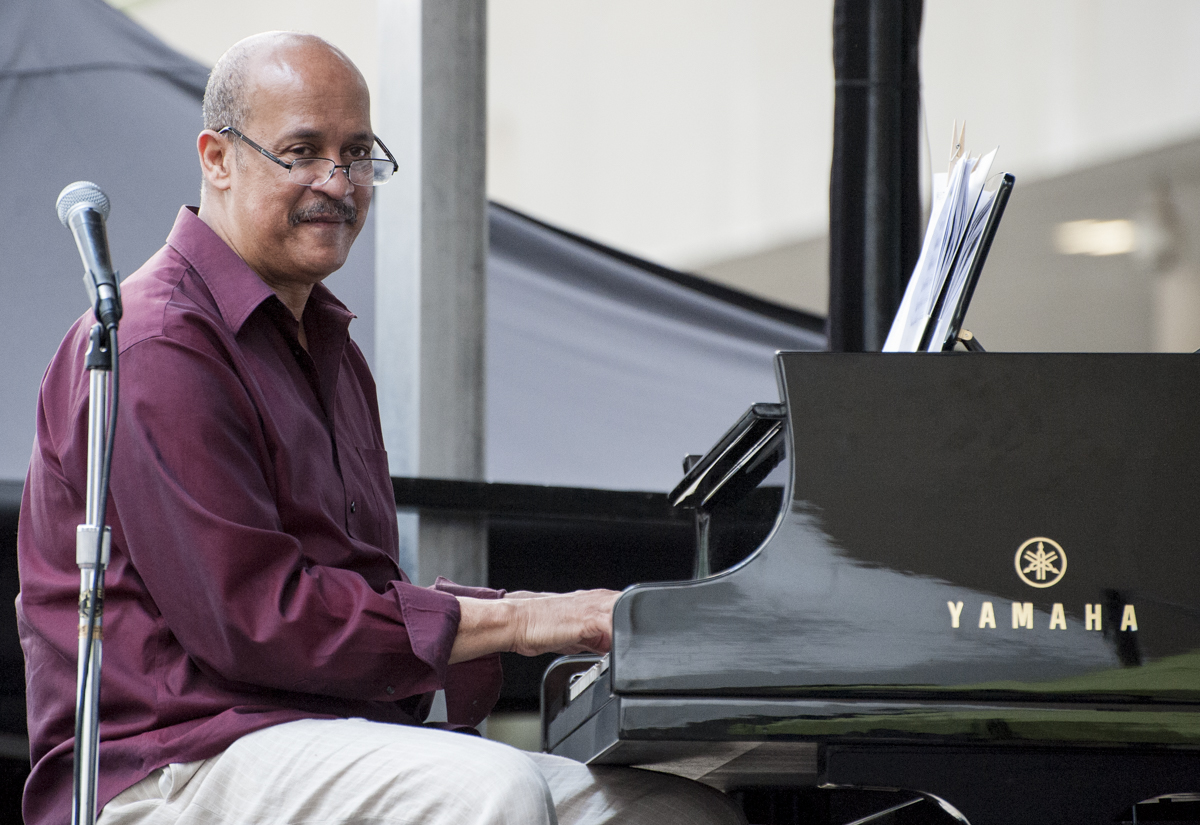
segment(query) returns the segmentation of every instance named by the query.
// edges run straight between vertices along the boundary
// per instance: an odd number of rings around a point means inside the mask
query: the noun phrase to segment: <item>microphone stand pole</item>
[[[101,664],[104,575],[110,558],[111,528],[104,525],[103,503],[107,501],[105,463],[112,367],[116,344],[115,329],[111,334],[98,323],[92,327],[86,361],[90,382],[88,426],[88,469],[86,495],[85,524],[77,526],[76,547],[77,564],[80,569],[80,601],[77,689],[77,713],[75,751],[75,790],[72,817],[72,825],[94,825],[96,819],[99,746],[99,699]]]

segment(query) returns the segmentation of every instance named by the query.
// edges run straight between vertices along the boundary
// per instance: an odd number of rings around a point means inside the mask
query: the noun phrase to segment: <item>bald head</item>
[[[235,44],[222,55],[210,73],[203,101],[204,128],[217,131],[230,126],[242,132],[252,114],[255,86],[299,72],[316,62],[329,63],[351,75],[365,91],[367,84],[356,66],[340,49],[316,35],[293,32],[274,31],[252,35]]]

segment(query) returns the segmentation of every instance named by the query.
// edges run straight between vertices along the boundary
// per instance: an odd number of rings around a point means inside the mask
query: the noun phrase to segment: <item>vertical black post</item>
[[[863,296],[862,348],[867,351],[881,350],[898,302],[892,300],[900,274],[900,217],[901,197],[899,172],[902,162],[901,86],[902,26],[903,0],[872,0],[868,17],[868,59],[866,167],[863,198],[864,220],[862,291]]]
[[[878,351],[882,346],[920,248],[919,156],[919,37],[923,0],[835,0],[834,15],[835,117],[830,193],[830,280],[829,343],[831,351]]]
[[[830,186],[830,227],[829,349],[836,352],[862,352],[862,290],[864,213],[861,207],[866,167],[866,93],[868,76],[867,53],[867,32],[869,0],[835,0],[834,9],[833,53],[835,74],[834,138]]]

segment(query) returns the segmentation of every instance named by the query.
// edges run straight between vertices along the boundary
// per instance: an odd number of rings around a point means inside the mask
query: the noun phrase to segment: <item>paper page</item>
[[[941,351],[947,341],[950,326],[962,300],[968,276],[979,250],[987,220],[991,213],[996,197],[996,191],[982,191],[962,243],[962,249],[951,273],[941,311],[936,321],[926,351]]]
[[[935,175],[935,198],[921,251],[883,348],[884,352],[899,351],[912,352],[918,349],[935,302],[945,280],[950,261],[945,249],[948,245],[953,246],[957,236],[953,234],[954,225],[962,223],[961,213],[967,192],[971,167],[970,160],[964,157],[955,161],[940,199],[936,198],[937,180]]]
[[[995,149],[987,155],[971,161],[971,167],[961,210],[955,214],[955,221],[949,236],[959,242],[948,244],[943,248],[944,258],[944,271],[948,272],[960,250],[961,239],[965,237],[972,217],[975,213],[978,202],[985,185],[998,149]]]
[[[943,257],[939,267],[938,293],[931,296],[928,314],[932,315],[937,307],[937,300],[941,291],[949,286],[947,279],[951,277],[951,268],[955,267],[966,251],[966,244],[974,221],[980,216],[979,203],[998,149],[995,149],[984,157],[972,160],[968,179],[964,183],[963,199],[960,210],[954,214],[954,223],[942,248]],[[953,305],[947,299],[943,299],[935,324],[946,327],[938,322]],[[941,346],[935,342],[936,330],[926,346],[926,351],[940,351]],[[913,351],[920,348],[920,339],[912,343]]]

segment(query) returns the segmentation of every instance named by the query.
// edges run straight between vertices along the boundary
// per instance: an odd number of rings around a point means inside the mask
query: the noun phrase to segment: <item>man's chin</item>
[[[357,227],[346,224],[324,224],[318,227],[314,224],[300,224],[301,231],[293,241],[294,257],[306,263],[311,262],[311,269],[324,269],[328,267],[330,272],[338,268],[343,264],[358,233]]]
[[[344,248],[339,245],[335,247],[321,247],[296,250],[292,256],[296,273],[305,272],[312,281],[319,281],[341,268],[345,262],[349,249],[348,245]]]

